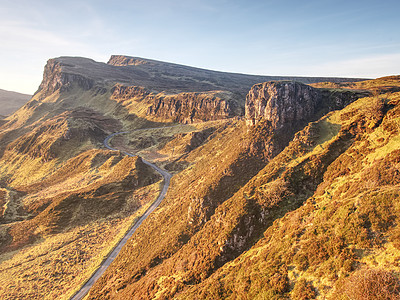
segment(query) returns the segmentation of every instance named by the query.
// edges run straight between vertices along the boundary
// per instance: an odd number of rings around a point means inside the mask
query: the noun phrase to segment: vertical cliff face
[[[321,95],[316,89],[304,84],[298,82],[282,81],[273,81],[258,84],[253,86],[246,98],[246,120],[249,125],[255,125],[262,119],[268,120],[275,129],[280,129],[287,125],[295,123],[308,121],[315,113],[317,108],[321,102]]]
[[[299,129],[308,122],[316,120],[323,115],[333,110],[341,109],[361,97],[369,96],[369,92],[329,89],[324,89],[314,88],[308,85],[293,81],[271,81],[254,85],[249,92],[246,98],[245,109],[245,114],[247,125],[255,125],[262,120],[267,121],[274,129],[288,131]]]
[[[255,142],[253,146],[256,152],[264,150],[266,157],[273,157],[284,149],[297,131],[301,130],[307,123],[315,121],[330,111],[344,108],[347,105],[361,97],[368,95],[368,92],[351,91],[346,90],[318,89],[298,82],[290,81],[271,81],[254,85],[246,97],[245,112],[246,123],[253,132],[269,137],[264,143]]]
[[[40,99],[43,99],[50,95],[58,90],[65,91],[75,83],[81,88],[85,90],[91,89],[94,85],[94,80],[79,74],[70,73],[65,71],[63,67],[72,67],[54,59],[49,59],[45,67],[43,75],[43,79],[36,94],[41,92]]]
[[[206,93],[182,93],[174,95],[162,96],[156,97],[153,104],[147,109],[147,114],[165,119],[169,119],[175,122],[187,123],[223,119],[231,117],[237,114],[237,108],[234,102],[228,100],[226,93],[214,92],[210,92]]]
[[[111,90],[112,94],[112,99],[121,101],[136,98],[144,99],[145,98],[151,94],[152,93],[143,87],[135,86],[127,86],[120,84],[115,84]]]
[[[106,93],[111,85],[118,85],[111,91],[113,100],[122,100],[132,108],[134,103],[129,102],[134,95],[134,101],[142,101],[140,111],[149,113],[151,119],[155,118],[161,121],[168,121],[188,123],[211,120],[243,115],[246,94],[254,83],[280,79],[291,80],[291,77],[280,77],[258,76],[219,72],[141,58],[118,55],[113,55],[107,64],[80,57],[61,57],[49,60],[44,70],[43,80],[35,96],[35,100],[41,101],[56,92],[67,92],[74,86],[84,91],[93,90],[95,95]],[[273,125],[279,127],[288,122],[305,119],[313,114],[320,98],[316,90],[306,85],[299,83],[275,81],[254,86],[248,97],[249,122],[255,124],[260,117],[269,118]],[[328,81],[327,78],[299,78],[295,80],[306,82]]]
[[[117,83],[112,89],[112,99],[122,103],[126,106],[130,106],[134,101],[138,101],[148,107],[144,110],[145,114],[139,116],[144,118],[149,117],[161,120],[166,120],[174,122],[186,123],[192,123],[204,121],[223,119],[242,114],[242,111],[234,101],[231,101],[232,95],[228,92],[216,91],[184,93],[171,93],[167,94],[163,92],[159,93],[150,91],[144,87],[134,86],[125,86]]]

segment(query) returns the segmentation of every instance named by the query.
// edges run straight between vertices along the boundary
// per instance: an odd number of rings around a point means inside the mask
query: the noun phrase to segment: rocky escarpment
[[[186,123],[190,123],[213,120],[223,119],[242,114],[242,110],[238,106],[232,99],[232,93],[219,91],[199,92],[170,94],[153,92],[143,87],[135,86],[128,86],[117,84],[112,88],[112,99],[117,101],[126,107],[134,108],[134,106],[139,107],[137,103],[141,102],[146,108],[139,117],[148,118],[148,117],[160,120],[166,120],[174,122]],[[141,112],[132,111],[133,113],[140,114]],[[135,101],[136,105],[132,105]]]
[[[123,106],[129,105],[128,112],[137,115],[130,100],[140,101],[145,105],[140,106],[141,118],[147,118],[144,112],[161,121],[170,121],[188,123],[225,118],[235,116],[243,115],[246,94],[255,83],[271,80],[294,80],[306,83],[325,81],[333,81],[328,78],[282,77],[260,76],[221,72],[192,67],[148,59],[118,55],[113,55],[107,64],[80,57],[61,57],[49,60],[44,70],[43,80],[34,97],[39,102],[57,92],[65,92],[64,96],[74,87],[83,91],[94,91],[91,95],[82,96],[83,92],[73,97],[67,97],[63,97],[64,106],[76,107],[83,104],[78,98],[82,97],[82,101],[91,102],[92,108],[98,109],[98,100],[92,102],[87,98],[110,93],[110,87],[114,86],[112,91],[113,99],[128,100]],[[44,102],[53,102],[57,100],[57,96]],[[107,104],[103,102],[102,106],[107,108],[106,113],[110,113]],[[333,79],[340,82],[348,79]]]
[[[294,81],[271,81],[254,85],[246,97],[245,112],[246,121],[248,125],[254,125],[263,120],[268,121],[273,128],[279,130],[286,129],[290,131],[290,128],[295,129],[307,123],[316,119],[326,113],[333,110],[341,109],[361,97],[368,95],[368,92],[360,92],[345,90],[340,91],[336,90],[323,89],[319,89]]]
[[[55,59],[50,59],[47,63],[44,69],[43,79],[40,85],[38,90],[35,94],[41,92],[40,99],[43,99],[57,91],[57,90],[64,91],[68,90],[73,84],[75,84],[84,90],[88,90],[92,88],[95,82],[94,80],[79,74],[71,73],[65,71],[63,67],[71,67],[69,65]]]
[[[134,98],[138,98],[143,99],[151,94],[152,93],[143,87],[135,86],[126,86],[121,84],[117,84],[111,89],[112,95],[112,99],[122,101]]]
[[[274,128],[280,129],[286,124],[308,120],[315,113],[316,107],[321,103],[321,95],[313,88],[307,85],[296,82],[279,82],[271,81],[254,85],[246,97],[246,106],[245,114],[248,124],[254,125],[259,122],[262,118],[268,120]]]
[[[229,101],[229,93],[215,92],[209,92],[207,93],[182,93],[175,95],[162,96],[156,97],[153,104],[147,109],[147,114],[160,118],[169,119],[175,122],[188,123],[203,121],[215,120],[228,118],[238,114],[240,112],[234,102]]]
[[[315,121],[330,111],[344,108],[353,101],[370,94],[366,92],[343,90],[319,89],[294,81],[271,81],[254,85],[246,97],[245,113],[246,123],[256,135],[263,135],[268,137],[263,143],[254,142],[252,147],[254,152],[264,151],[265,156],[271,158],[275,156],[286,147],[297,131],[302,129],[307,123]]]

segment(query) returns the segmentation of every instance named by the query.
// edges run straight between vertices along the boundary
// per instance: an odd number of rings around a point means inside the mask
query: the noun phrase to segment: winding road
[[[134,225],[119,242],[115,248],[111,252],[96,271],[89,279],[81,288],[80,290],[71,297],[71,300],[78,300],[83,299],[90,289],[94,284],[102,275],[108,267],[116,257],[122,248],[128,240],[134,233],[141,224],[159,205],[164,198],[166,194],[169,187],[170,181],[172,175],[166,171],[160,168],[154,164],[142,158],[142,161],[147,165],[151,167],[163,176],[164,180],[164,184],[161,192],[158,197]],[[128,133],[129,132],[118,132],[107,136],[103,143],[105,147],[111,150],[116,151],[120,150],[111,147],[109,143],[112,138],[117,135]],[[122,151],[123,155],[124,154],[132,157],[137,155]]]

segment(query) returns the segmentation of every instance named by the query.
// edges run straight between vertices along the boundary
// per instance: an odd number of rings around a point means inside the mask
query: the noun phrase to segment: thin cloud
[[[42,30],[30,28],[29,26],[25,26],[22,24],[2,24],[0,27],[0,39],[7,42],[2,45],[3,49],[16,49],[21,50],[22,47],[41,48],[51,46],[56,46],[60,47],[71,46],[71,42],[64,39],[58,35],[49,31]]]

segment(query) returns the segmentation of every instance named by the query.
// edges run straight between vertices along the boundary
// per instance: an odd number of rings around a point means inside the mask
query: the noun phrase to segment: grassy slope
[[[324,227],[330,219],[331,206],[337,210],[342,206],[325,205],[334,197],[337,203],[341,203],[341,194],[335,195],[338,173],[343,179],[342,194],[351,178],[342,177],[343,166],[354,164],[355,179],[361,176],[359,161],[364,161],[364,157],[349,153],[353,159],[342,161],[343,155],[352,149],[357,153],[372,149],[363,168],[376,177],[367,186],[382,187],[381,177],[391,177],[380,172],[382,165],[373,165],[373,159],[383,158],[398,146],[398,115],[397,108],[398,94],[381,95],[394,100],[384,107],[370,99],[361,100],[341,112],[311,124],[297,136],[291,145],[265,167],[266,157],[261,149],[270,143],[262,126],[249,132],[242,122],[218,125],[204,143],[191,152],[183,151],[175,164],[189,167],[173,178],[171,190],[160,208],[145,221],[122,255],[91,292],[90,297],[159,297],[206,298],[287,296],[290,290],[318,289],[321,294],[330,293],[329,288],[337,283],[339,291],[346,288],[336,278],[350,273],[365,262],[350,251],[353,244],[355,254],[368,253],[376,244],[367,244],[359,251],[359,245],[342,235],[337,239],[332,237],[339,229],[334,222],[330,231]],[[115,123],[88,108],[99,105],[113,116],[123,116],[122,124],[134,127],[147,121],[129,118],[129,113],[108,99],[110,94],[98,94],[94,91],[74,92],[60,96],[67,97],[75,114],[65,128],[58,127],[58,112],[66,109],[57,95],[42,102],[29,104],[42,106],[40,110],[31,111],[29,105],[20,110],[2,133],[3,141],[10,141],[14,132],[23,138],[4,151],[1,169],[4,182],[10,185],[1,193],[15,197],[23,209],[15,211],[23,217],[37,217],[11,225],[13,230],[5,231],[10,225],[2,225],[0,237],[9,250],[37,241],[18,253],[8,252],[2,255],[3,290],[7,297],[60,297],[69,293],[89,273],[74,277],[81,268],[93,269],[110,246],[103,243],[103,237],[113,236],[115,240],[133,219],[128,214],[155,197],[157,187],[139,188],[137,193],[140,203],[128,197],[132,191],[124,188],[128,180],[143,178],[128,166],[135,162],[97,150],[91,150],[72,158],[66,154],[76,149],[74,155],[98,146],[106,132],[115,128]],[[69,128],[86,128],[88,123],[94,131],[78,140],[62,139]],[[362,243],[376,237],[373,222],[356,219],[352,231],[370,225]],[[189,135],[187,141],[169,140],[164,148],[167,155],[169,150],[193,142]],[[322,218],[316,227],[305,221],[310,215]],[[292,226],[284,221],[293,214],[302,218]],[[91,99],[84,110],[78,106],[84,97]],[[32,129],[47,117],[53,117],[40,129]],[[383,166],[397,164],[395,152],[389,163],[382,161]],[[100,254],[83,266],[83,260],[94,253]],[[24,147],[24,140],[35,141],[35,148]],[[30,267],[39,265],[42,272],[38,277]],[[389,242],[397,233],[388,225]],[[17,174],[9,168],[17,162],[21,162]],[[314,199],[321,200],[325,208],[316,208]],[[382,252],[375,257],[380,261],[390,256]],[[343,218],[354,212],[354,206],[350,205]],[[281,227],[290,229],[277,236],[272,230],[279,232]],[[117,177],[113,176],[117,164],[122,171]],[[318,252],[326,244],[328,256]],[[264,256],[258,257],[252,249],[260,249]],[[362,181],[354,183],[356,193]],[[50,142],[39,134],[51,136]],[[304,236],[310,226],[315,229]],[[297,248],[290,248],[298,239]],[[388,224],[396,218],[389,216]],[[48,115],[48,107],[55,109]],[[16,238],[10,243],[10,234]],[[392,251],[394,261],[398,255]],[[25,131],[17,128],[26,125]],[[328,275],[318,273],[327,270]],[[43,153],[49,156],[42,160]]]
[[[2,155],[0,162],[1,191],[5,198],[2,220],[7,224],[2,225],[0,234],[3,264],[0,268],[4,276],[2,292],[6,298],[21,297],[60,297],[69,293],[88,275],[131,223],[138,213],[132,214],[137,210],[142,210],[157,195],[159,185],[148,185],[157,178],[141,161],[105,151],[96,150],[108,132],[119,130],[122,125],[132,130],[139,126],[158,126],[158,124],[139,119],[114,101],[109,99],[110,95],[91,90],[83,92],[74,87],[67,92],[54,94],[39,101],[40,92],[31,101],[8,119],[0,134],[3,142]],[[190,132],[197,127],[183,126],[183,132]],[[121,123],[117,122],[111,117],[121,118]],[[78,254],[72,250],[76,247],[80,249]],[[21,278],[30,278],[25,283]],[[198,128],[210,126],[201,124]],[[76,276],[84,268],[84,273]],[[104,117],[103,113],[112,116]],[[35,269],[35,264],[41,268]],[[106,236],[109,242],[105,243]]]
[[[385,93],[390,92],[394,92],[399,91],[400,87],[399,80],[400,80],[400,76],[386,76],[388,77],[383,77],[372,80],[368,80],[356,82],[343,82],[339,83],[327,82],[313,83],[309,85],[320,88],[335,88],[343,89],[366,90],[374,90],[379,91]]]
[[[399,229],[397,225],[400,217],[399,196],[400,174],[399,170],[400,154],[398,148],[400,136],[400,93],[381,96],[387,99],[384,107],[375,98],[364,98],[305,129],[291,145],[252,180],[236,197],[250,198],[268,208],[265,212],[277,220],[263,234],[260,240],[251,248],[235,260],[226,264],[206,280],[183,291],[180,295],[181,299],[217,298],[269,299],[287,297],[298,299],[312,298],[316,296],[349,299],[376,299],[378,293],[390,285],[394,290],[385,292],[384,300],[391,292],[394,300],[400,290],[396,279],[386,281],[386,287],[368,288],[368,284],[378,279],[367,274],[382,274],[388,278],[400,272],[400,248],[398,243]],[[274,212],[275,205],[292,210],[290,206],[298,200],[305,201],[299,208],[281,217]],[[298,152],[299,140],[310,140],[312,146]],[[282,188],[271,195],[271,187],[284,184],[289,192],[280,195]],[[337,158],[328,164],[324,159],[324,153],[331,154],[335,150]],[[346,146],[338,152],[338,148],[332,146],[341,138]],[[280,170],[276,172],[272,166],[274,162]],[[384,269],[380,273],[368,270]],[[312,134],[306,130],[317,128]],[[292,172],[300,167],[302,172]],[[341,128],[338,132],[337,125]]]
[[[0,256],[0,263],[1,285],[0,289],[1,299],[68,299],[91,274],[98,266],[105,256],[116,244],[126,231],[145,210],[158,194],[159,189],[157,184],[139,189],[131,194],[132,199],[122,214],[115,214],[109,217],[104,217],[59,233],[49,234],[43,237],[35,243],[13,252],[9,252]],[[138,204],[134,198],[141,199],[141,207],[137,210]]]
[[[22,194],[11,204],[19,206],[18,212],[26,214],[28,218],[22,221],[1,225],[3,242],[0,269],[2,281],[2,299],[12,299],[16,297],[36,299],[51,299],[58,298],[78,287],[93,270],[134,221],[156,197],[159,190],[159,183],[151,185],[158,177],[137,158],[124,157],[119,154],[101,150],[90,150],[69,160],[52,173],[45,176],[43,181],[22,186],[18,185],[13,188]],[[5,219],[13,219],[9,214]]]
[[[270,148],[279,147],[278,137],[271,136],[268,125],[261,123],[249,131],[243,122],[234,122],[223,127],[208,138],[207,143],[180,158],[177,163],[190,166],[175,177],[169,194],[163,204],[163,210],[153,217],[138,234],[130,249],[125,251],[116,263],[115,268],[124,270],[123,278],[117,279],[113,267],[92,292],[91,298],[99,297],[96,290],[106,288],[106,294],[115,297],[153,297],[163,290],[169,298],[179,289],[182,282],[197,282],[207,277],[218,267],[237,256],[250,245],[260,232],[256,230],[244,238],[239,248],[220,251],[223,245],[228,242],[247,221],[248,214],[253,219],[261,213],[257,207],[243,199],[228,199],[264,166],[266,161],[273,156],[274,151],[270,152]],[[216,238],[221,239],[210,245],[211,241],[219,230],[219,225],[212,224],[217,217],[213,213],[227,207],[236,208],[228,218],[231,227]],[[153,282],[161,273],[166,282],[178,279],[173,286],[164,283],[154,286]],[[180,267],[174,264],[178,261],[187,261],[189,256],[193,258],[189,260],[186,272],[173,270]],[[180,148],[179,141],[170,141],[164,148]]]
[[[148,269],[161,263],[180,249],[210,218],[218,205],[228,199],[260,169],[265,163],[263,154],[256,151],[252,152],[253,143],[261,142],[266,138],[261,133],[258,138],[254,140],[254,132],[248,132],[244,122],[234,122],[229,125],[223,125],[210,136],[207,143],[205,143],[180,159],[180,161],[189,164],[188,168],[173,177],[170,191],[158,210],[145,221],[129,244],[98,284],[91,297],[97,298],[96,291],[105,288],[107,292],[102,291],[102,296],[110,293],[116,297],[115,290],[134,282],[141,278]],[[123,270],[122,275],[116,275],[116,269]]]
[[[106,95],[96,95],[95,91],[80,92],[76,88],[67,93],[55,94],[38,102],[35,97],[15,114],[9,117],[0,134],[1,143],[0,180],[2,198],[1,203],[0,247],[1,299],[29,298],[34,299],[51,299],[65,297],[80,285],[94,269],[132,223],[156,197],[159,191],[159,177],[139,159],[126,157],[117,152],[99,150],[107,133],[119,129],[122,124],[90,108],[100,104],[103,111],[116,109],[114,103],[108,99]]]
[[[240,161],[241,148],[247,141],[245,128],[239,124],[227,127],[220,135],[216,134],[205,144],[184,157],[191,165],[174,178],[171,192],[161,208],[143,227],[113,266],[90,293],[89,299],[102,298],[180,298],[258,298],[302,297],[301,291],[324,295],[331,293],[334,286],[340,284],[339,277],[347,276],[363,266],[363,258],[355,255],[374,250],[375,230],[365,220],[365,230],[360,232],[360,220],[377,202],[373,197],[362,214],[353,216],[356,220],[347,228],[343,228],[345,221],[354,211],[351,205],[341,207],[342,198],[352,201],[358,196],[359,185],[364,185],[364,180],[354,184],[353,191],[355,195],[349,198],[341,194],[350,186],[342,187],[341,193],[336,195],[329,190],[337,185],[329,182],[346,170],[345,166],[355,163],[354,172],[363,172],[369,175],[374,164],[369,162],[361,167],[359,162],[364,160],[363,155],[346,161],[347,156],[353,156],[356,151],[364,153],[368,151],[387,154],[396,148],[398,134],[396,130],[389,129],[398,125],[398,94],[381,95],[386,102],[372,98],[363,98],[342,111],[333,113],[310,125],[297,134],[292,143],[257,174],[262,164],[243,163],[241,169],[235,169],[235,162]],[[245,185],[237,180],[241,175],[244,183],[253,176],[245,173],[250,170],[257,175]],[[398,178],[394,177],[389,185],[391,189],[397,190]],[[377,195],[383,195],[388,187],[384,183],[377,181],[374,186],[386,186]],[[397,194],[390,194],[391,205],[396,205]],[[359,239],[364,246],[359,252],[354,239]],[[368,140],[374,136],[380,144],[375,145]],[[248,144],[245,152],[248,159],[251,148]],[[343,178],[343,183],[349,184],[349,178]],[[287,221],[292,215],[298,221]],[[398,171],[394,170],[390,175],[383,175],[389,178]],[[377,220],[386,220],[384,216],[378,216]],[[379,173],[380,167],[376,164],[375,169]],[[224,186],[224,178],[230,178]],[[397,159],[394,152],[391,159]],[[384,226],[391,227],[391,221]],[[315,217],[316,222],[309,221]]]
[[[102,142],[107,133],[119,130],[123,126],[132,130],[139,126],[155,126],[159,124],[141,120],[111,99],[109,93],[99,93],[95,90],[83,91],[73,86],[68,92],[61,93],[57,92],[39,101],[40,92],[26,105],[13,115],[9,117],[0,134],[2,141],[0,166],[1,192],[3,197],[1,203],[2,210],[0,236],[3,263],[0,267],[3,278],[2,294],[7,298],[20,297],[35,297],[40,298],[46,295],[51,298],[64,296],[79,284],[96,266],[136,217],[136,210],[142,211],[157,195],[159,185],[149,185],[158,178],[152,171],[139,160],[122,156],[117,153],[112,154],[108,151],[93,150],[102,146]],[[80,249],[78,255],[73,249],[77,247]],[[76,277],[83,269],[88,270]],[[61,245],[54,248],[53,244]],[[23,282],[22,278],[30,279]],[[119,118],[121,122],[112,119]],[[41,266],[36,270],[35,265]]]

